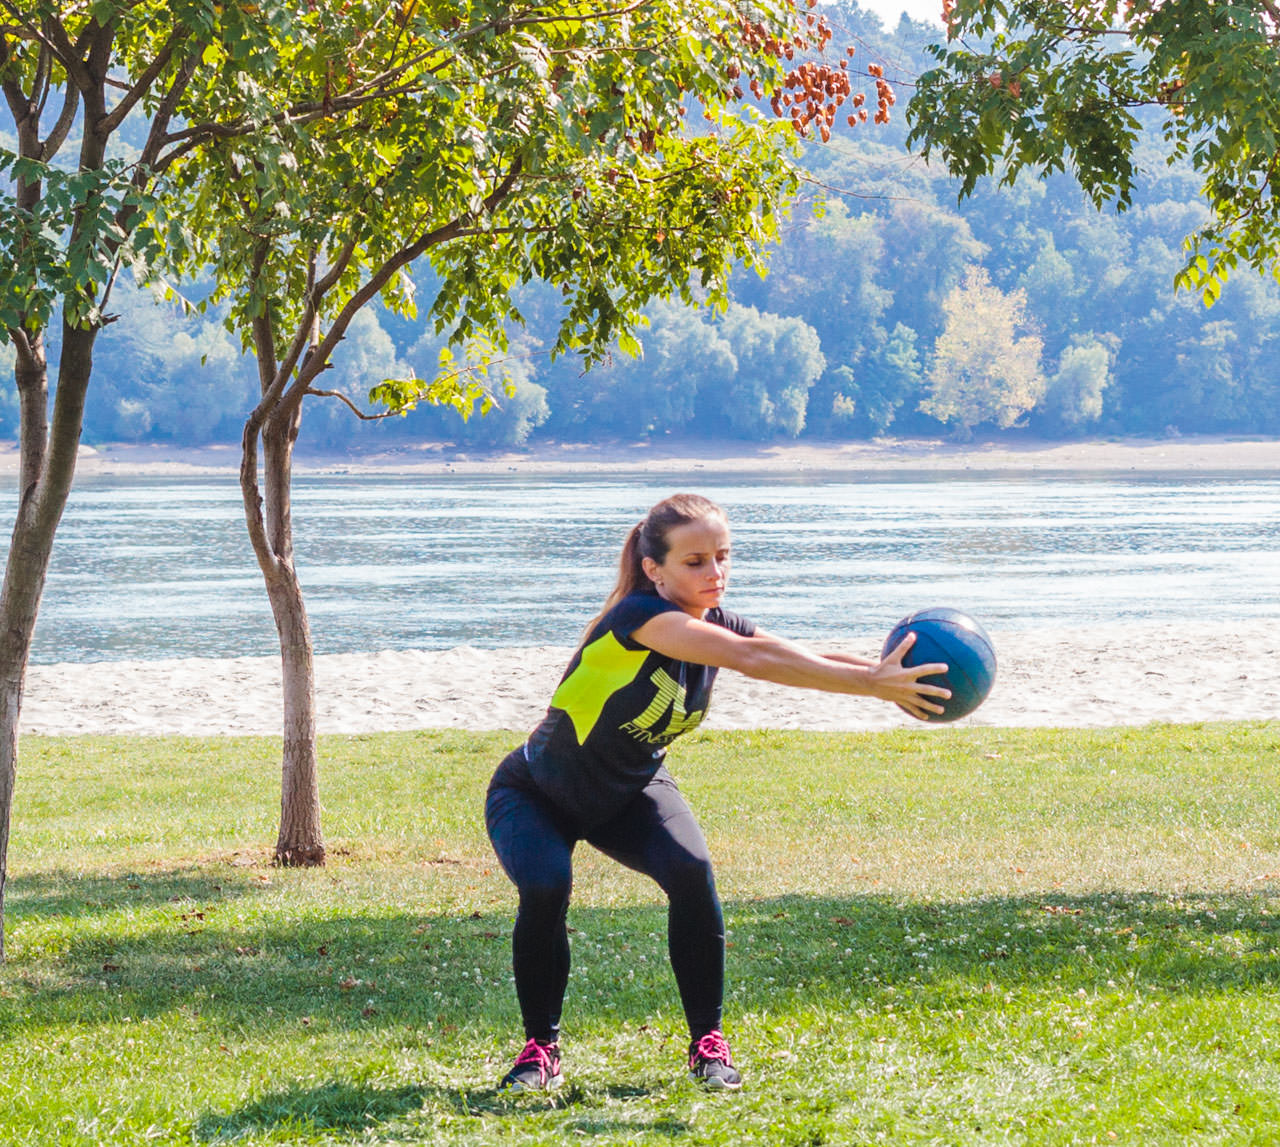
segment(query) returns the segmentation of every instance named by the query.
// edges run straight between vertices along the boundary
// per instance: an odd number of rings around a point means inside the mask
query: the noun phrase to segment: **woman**
[[[561,1082],[559,1027],[570,962],[566,920],[572,881],[571,856],[579,839],[656,881],[669,898],[668,951],[690,1032],[689,1069],[692,1079],[712,1089],[737,1089],[742,1083],[721,1030],[725,942],[723,918],[705,838],[663,762],[667,744],[702,721],[719,667],[785,685],[869,696],[900,705],[915,716],[942,710],[930,700],[950,695],[918,679],[945,671],[945,665],[902,666],[911,634],[879,664],[839,654],[821,655],[761,631],[748,620],[721,608],[730,565],[730,531],[724,511],[700,495],[677,494],[657,504],[629,533],[622,552],[617,584],[585,634],[550,703],[546,717],[524,745],[502,760],[487,791],[486,822],[497,856],[518,890],[519,902],[513,933],[513,967],[527,1044],[499,1086],[514,1091],[551,1088]]]

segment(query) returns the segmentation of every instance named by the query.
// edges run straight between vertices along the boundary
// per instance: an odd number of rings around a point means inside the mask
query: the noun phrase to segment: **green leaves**
[[[450,346],[443,347],[439,353],[437,375],[431,380],[408,379],[386,380],[369,390],[370,402],[385,407],[388,413],[403,415],[422,403],[455,409],[465,421],[469,420],[479,402],[481,414],[486,414],[496,403],[490,383],[490,375],[497,374],[504,391],[511,391],[511,373],[498,358],[502,350],[483,336],[469,340],[464,349],[464,359],[460,363]]]
[[[281,356],[313,309],[324,331],[341,328],[360,305],[377,295],[396,310],[415,305],[403,279],[416,262],[435,291],[424,304],[436,329],[457,344],[486,339],[500,354],[509,330],[523,322],[511,295],[522,285],[538,279],[561,286],[566,308],[553,353],[575,352],[594,362],[617,344],[632,348],[642,306],[658,296],[723,303],[729,268],[767,245],[798,182],[788,126],[765,124],[726,107],[733,77],[776,78],[779,61],[742,40],[736,8],[719,0],[668,1],[604,12],[564,0],[531,10],[478,0],[447,8],[362,4],[295,12],[293,38],[274,43],[275,57],[241,66],[231,84],[226,69],[193,85],[183,112],[191,121],[235,122],[235,136],[210,138],[171,171],[173,192],[193,242],[168,250],[173,275],[211,270],[247,345],[251,320],[271,314]],[[376,389],[375,400],[393,410],[432,399],[419,383],[387,383]],[[779,39],[804,22],[788,2],[766,4],[754,17]],[[697,137],[684,128],[687,107],[707,107],[711,126]]]
[[[119,217],[127,207],[144,214],[157,212],[155,199],[133,187],[131,173],[124,161],[111,161],[101,169],[71,172],[0,149],[0,174],[28,189],[38,187],[41,193],[30,208],[24,210],[15,194],[0,191],[0,339],[7,328],[34,330],[47,325],[57,304],[64,302],[66,319],[73,327],[97,325],[103,321],[97,305],[101,290],[122,262],[142,272],[159,253],[159,240],[151,225],[124,230]]]
[[[206,276],[241,342],[290,369],[317,326],[325,360],[358,310],[376,297],[403,314],[423,308],[438,332],[461,350],[465,366],[445,363],[434,382],[387,380],[372,398],[393,412],[423,401],[482,408],[501,387],[487,385],[481,365],[499,360],[522,317],[512,296],[537,279],[561,287],[565,310],[551,352],[596,361],[616,347],[633,354],[642,308],[659,297],[724,306],[728,273],[737,261],[758,263],[799,184],[790,127],[739,109],[735,88],[776,85],[784,67],[778,45],[796,39],[807,25],[790,0],[765,0],[745,19],[731,0],[665,0],[607,10],[570,0],[524,9],[494,0],[314,3],[296,0],[100,0],[92,14],[60,0],[37,0],[35,15],[59,25],[73,44],[96,20],[113,77],[155,122],[145,166],[121,161],[73,173],[4,156],[7,176],[41,184],[36,203],[1,200],[0,321],[45,324],[61,298],[73,324],[101,323],[97,302],[121,265],[156,283]],[[22,39],[9,63],[32,83],[39,70],[40,43]],[[54,84],[70,84],[78,64],[68,55]],[[415,294],[411,274],[431,285]],[[705,112],[692,131],[688,112]]]
[[[1129,205],[1136,173],[1134,155],[1140,133],[1156,123],[1176,155],[1187,154],[1204,178],[1204,194],[1214,213],[1209,225],[1188,240],[1189,262],[1176,278],[1177,286],[1198,290],[1210,305],[1236,264],[1280,274],[1280,199],[1274,194],[1276,141],[1280,130],[1280,69],[1276,69],[1277,30],[1273,5],[1257,0],[1226,4],[1203,0],[1121,3],[1111,0],[1023,0],[1017,3],[956,0],[948,30],[948,44],[933,49],[940,66],[923,75],[908,109],[911,143],[941,155],[968,195],[979,179],[999,171],[1007,183],[1026,171],[1039,175],[1068,168],[1096,204]]]

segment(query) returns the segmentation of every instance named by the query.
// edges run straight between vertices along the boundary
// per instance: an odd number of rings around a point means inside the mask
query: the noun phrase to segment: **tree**
[[[884,252],[880,278],[892,287],[893,299],[884,320],[886,324],[902,324],[913,330],[925,346],[931,344],[941,331],[943,323],[942,304],[957,284],[966,266],[977,263],[987,251],[974,236],[969,224],[953,211],[928,204],[894,203],[881,228],[881,239]],[[910,250],[916,257],[904,261],[898,254]]]
[[[945,423],[955,423],[960,437],[969,438],[974,427],[991,421],[1002,428],[1011,427],[1043,397],[1046,383],[1040,367],[1041,341],[1038,336],[1017,333],[1025,324],[1025,295],[1018,289],[1006,295],[993,285],[983,268],[974,267],[965,272],[961,282],[944,303],[946,325],[935,346],[933,363],[929,373],[930,396],[919,405],[921,410]]]
[[[21,705],[32,636],[58,525],[73,481],[96,344],[103,329],[117,318],[108,311],[113,288],[128,270],[143,281],[162,254],[190,248],[193,239],[184,219],[171,210],[175,177],[189,178],[200,144],[215,137],[225,145],[290,124],[312,124],[346,114],[372,93],[315,85],[301,104],[253,79],[260,72],[276,74],[279,44],[323,67],[316,40],[286,4],[223,4],[214,0],[96,0],[89,5],[62,0],[0,0],[0,87],[14,129],[0,151],[0,308],[0,340],[12,347],[19,418],[19,496],[0,600],[0,959],[3,955],[3,901]],[[116,411],[125,427],[143,425],[152,413],[132,398]],[[58,344],[56,392],[49,382],[51,330]],[[262,159],[265,144],[250,148]]]
[[[1045,404],[1049,409],[1050,417],[1070,432],[1098,422],[1103,410],[1103,395],[1111,380],[1111,368],[1115,346],[1091,334],[1075,338],[1062,352],[1057,370],[1047,383]]]
[[[851,217],[844,204],[836,200],[822,214],[791,230],[772,263],[769,277],[754,290],[739,289],[738,301],[758,300],[759,310],[801,318],[818,333],[826,367],[806,403],[806,427],[826,432],[844,420],[843,410],[853,413],[861,406],[857,383],[868,350],[885,336],[879,321],[893,296],[875,277],[884,250],[874,215]]]
[[[238,43],[241,54],[252,59],[263,39],[234,4],[225,10],[206,0],[99,0],[89,5],[56,0],[0,0],[0,86],[13,127],[14,146],[0,144],[0,280],[0,340],[12,346],[19,413],[19,494],[0,600],[0,960],[3,956],[3,903],[10,821],[18,754],[18,727],[30,647],[57,529],[72,485],[95,344],[112,317],[107,310],[113,285],[123,268],[142,265],[158,252],[168,223],[153,197],[156,178],[197,139],[225,123],[216,115],[208,124],[182,123],[179,114],[186,94],[205,66],[203,55],[215,39]],[[50,402],[49,333],[55,323],[60,333],[56,393]],[[137,130],[133,147],[120,144],[127,123]]]
[[[322,864],[312,638],[294,558],[290,491],[292,455],[308,397],[336,399],[366,418],[351,397],[320,382],[360,309],[376,299],[405,314],[414,309],[411,267],[424,260],[437,288],[428,313],[436,331],[466,354],[431,379],[388,379],[369,395],[393,414],[427,401],[469,410],[487,404],[485,365],[502,356],[522,318],[513,293],[531,281],[549,282],[561,290],[565,307],[552,352],[598,362],[615,344],[632,354],[642,308],[655,297],[724,304],[727,273],[736,261],[757,262],[800,178],[789,145],[791,133],[830,136],[837,109],[851,91],[847,68],[792,57],[827,45],[826,22],[784,0],[771,0],[745,15],[727,0],[640,0],[604,10],[566,1],[526,8],[485,0],[445,7],[353,0],[340,9],[282,2],[252,6],[250,18],[277,32],[267,73],[249,82],[238,72],[202,89],[193,114],[202,121],[216,109],[255,132],[211,140],[171,173],[186,230],[175,250],[174,273],[211,270],[234,326],[257,358],[262,398],[244,426],[241,478],[246,521],[279,632],[284,686],[283,812],[275,857],[282,864]],[[772,122],[741,101],[746,87],[759,97],[770,89],[791,125]],[[221,44],[210,51],[227,74],[237,69],[237,44]],[[689,107],[703,114],[696,131],[683,125]]]
[[[848,401],[848,422],[862,435],[879,435],[886,432],[898,416],[899,409],[909,402],[914,406],[923,385],[923,378],[915,331],[898,322],[890,332],[877,331],[865,360],[857,372],[852,374],[844,394]]]
[[[733,374],[720,385],[706,385],[699,391],[697,405],[704,425],[727,428],[731,434],[748,439],[766,440],[777,437],[797,437],[805,426],[809,392],[826,365],[817,333],[803,319],[758,312],[755,308],[731,304],[720,326],[736,365]]]
[[[1241,264],[1280,277],[1280,168],[1276,163],[1276,138],[1280,128],[1280,90],[1275,83],[1277,50],[1280,46],[1280,1],[1262,0],[944,0],[948,42],[933,49],[940,66],[922,75],[908,107],[909,141],[927,156],[939,152],[968,195],[980,178],[996,173],[1007,184],[1026,171],[1042,174],[1068,168],[1098,207],[1110,201],[1123,210],[1130,204],[1139,169],[1135,157],[1143,131],[1158,131],[1168,144],[1170,162],[1187,160],[1201,176],[1212,216],[1187,238],[1187,260],[1174,279],[1179,286],[1200,290],[1206,303],[1214,302],[1232,270]]]
[[[720,325],[704,310],[696,310],[678,302],[658,301],[646,310],[644,327],[637,336],[642,349],[638,357],[615,355],[583,374],[576,360],[562,361],[551,374],[552,400],[564,408],[555,424],[571,428],[586,426],[591,432],[638,438],[687,430],[694,418],[698,392],[728,383],[738,366]]]

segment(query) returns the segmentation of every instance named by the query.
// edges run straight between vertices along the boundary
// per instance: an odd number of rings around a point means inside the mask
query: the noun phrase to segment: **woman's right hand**
[[[908,632],[901,642],[870,671],[871,693],[878,698],[897,704],[914,718],[925,720],[930,716],[944,713],[943,707],[933,702],[930,698],[948,699],[951,692],[942,686],[920,683],[921,678],[946,673],[948,666],[944,663],[929,663],[908,667],[902,664],[903,657],[916,641],[915,633]]]

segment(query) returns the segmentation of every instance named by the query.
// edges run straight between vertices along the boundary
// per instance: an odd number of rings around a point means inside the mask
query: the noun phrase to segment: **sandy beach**
[[[994,635],[1000,662],[997,685],[984,707],[960,724],[994,726],[1095,726],[1280,717],[1280,619],[1249,624],[1137,625]],[[532,451],[471,456],[438,444],[357,459],[313,458],[300,460],[299,472],[534,473],[788,471],[972,470],[1280,473],[1280,441],[1206,437],[1155,441],[955,444],[924,441],[773,446],[673,443],[664,445],[544,446]],[[464,647],[441,651],[377,652],[317,657],[318,719],[322,734],[435,728],[507,729],[520,736],[538,721],[572,650],[560,647],[490,650]],[[281,709],[278,659],[196,659],[33,666],[29,672],[22,724],[25,733],[234,734],[278,735]],[[892,706],[860,698],[839,697],[770,685],[724,672],[705,727],[875,730],[916,725]],[[83,451],[80,475],[234,473],[239,453],[229,446],[187,451],[123,446]],[[11,468],[17,456],[0,449],[0,472]],[[877,644],[846,651],[873,657]]]
[[[996,686],[985,705],[959,725],[1084,727],[1280,717],[1280,620],[1252,626],[1182,628],[1156,624],[1027,634],[992,633],[1000,661]],[[434,728],[508,729],[522,736],[539,720],[571,652],[569,648],[464,649],[331,655],[317,657],[318,722],[322,733],[353,733]],[[281,709],[278,659],[264,657],[220,660],[190,659],[42,666],[31,668],[22,722],[27,733],[232,734],[279,735]],[[875,731],[917,725],[893,706],[863,698],[834,696],[758,682],[726,670],[720,677],[705,727]],[[875,649],[850,649],[863,656],[874,655]]]

